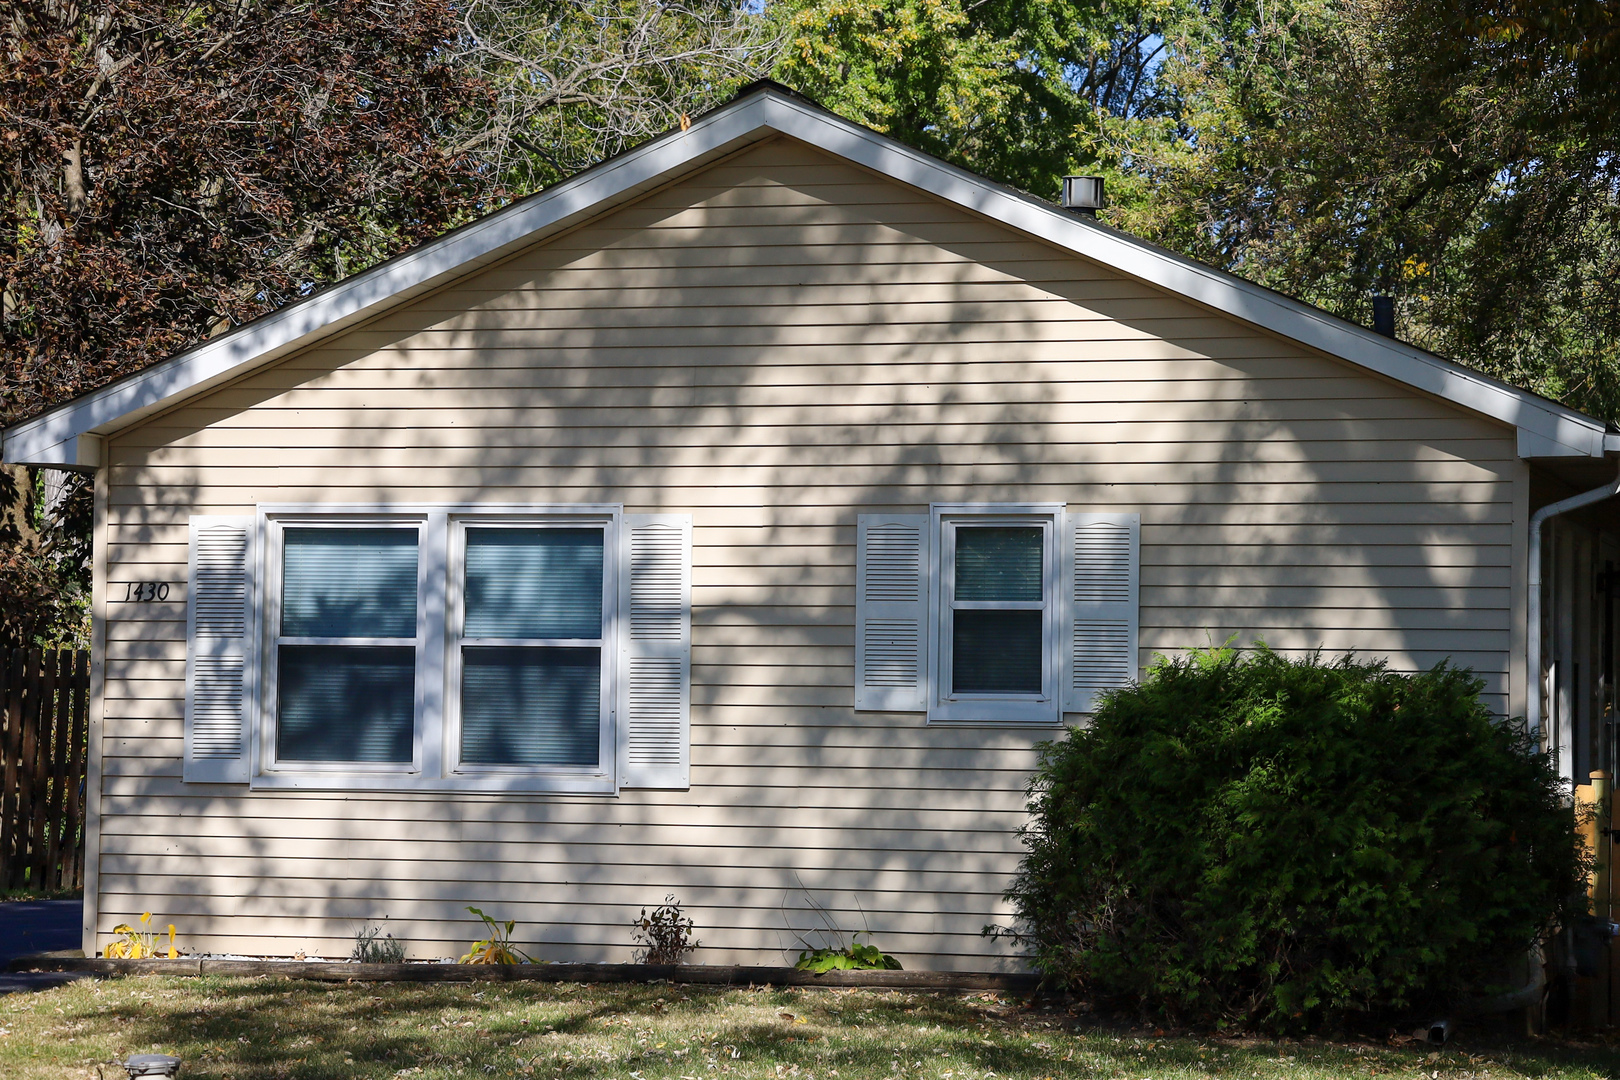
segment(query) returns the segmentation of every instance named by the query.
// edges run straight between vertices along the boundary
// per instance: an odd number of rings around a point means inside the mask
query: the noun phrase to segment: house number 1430
[[[128,602],[161,602],[167,600],[170,592],[170,584],[162,582],[126,582],[126,592],[121,601]]]

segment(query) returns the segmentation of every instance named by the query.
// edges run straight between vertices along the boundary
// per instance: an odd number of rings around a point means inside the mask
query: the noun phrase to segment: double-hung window
[[[1006,515],[946,510],[939,515],[940,559],[935,670],[938,674],[930,716],[942,720],[1057,721],[1059,666],[1057,650],[1058,571],[1057,512]]]
[[[278,631],[274,647],[275,727],[274,765],[328,768],[345,764],[369,769],[410,768],[418,765],[416,687],[423,632],[419,612],[419,525],[409,523],[393,525],[299,525],[282,529]]]
[[[413,787],[610,794],[620,787],[686,787],[689,763],[691,521],[687,515],[626,515],[616,506],[503,510],[473,508],[268,508],[258,517],[193,517],[188,618],[185,778],[197,782],[249,782],[262,787]]]
[[[590,775],[613,757],[609,708],[613,659],[606,622],[617,592],[606,556],[610,522],[501,523],[462,521],[457,524],[463,585],[459,612],[451,613],[458,630],[451,652],[451,683],[458,686],[458,724],[452,725],[457,771],[551,769]]]
[[[1128,683],[1136,674],[1139,544],[1139,516],[1128,512],[1077,512],[1059,504],[933,505],[930,514],[860,514],[857,541],[855,708],[862,711],[925,712],[930,722],[1054,724],[1066,713],[1089,713],[1099,693]]]

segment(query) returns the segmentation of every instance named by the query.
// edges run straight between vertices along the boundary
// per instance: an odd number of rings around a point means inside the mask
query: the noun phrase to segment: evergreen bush
[[[1559,921],[1583,911],[1587,861],[1562,789],[1546,758],[1532,753],[1518,725],[1498,722],[1481,702],[1482,679],[1444,664],[1418,675],[1392,673],[1380,662],[1287,658],[1260,647],[1247,653],[1222,648],[1157,662],[1143,683],[1107,695],[1087,727],[1046,746],[1030,790],[1032,819],[1021,833],[1027,852],[1007,897],[1020,917],[1014,935],[1029,948],[1038,969],[1056,981],[1116,1002],[1199,1023],[1300,1029],[1348,1012],[1446,1003],[1458,996],[1499,990],[1505,968]]]

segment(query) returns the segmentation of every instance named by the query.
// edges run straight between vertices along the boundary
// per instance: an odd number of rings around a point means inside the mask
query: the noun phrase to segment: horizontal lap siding
[[[184,604],[108,605],[99,931],[152,909],[194,945],[259,953],[345,954],[356,927],[383,923],[418,955],[448,955],[476,935],[467,902],[520,921],[519,936],[551,958],[626,959],[631,917],[673,891],[697,918],[708,961],[776,961],[815,925],[808,897],[917,967],[987,968],[1018,962],[978,930],[1001,917],[1038,732],[924,726],[918,717],[852,713],[855,519],[862,510],[916,512],[932,501],[1048,501],[1142,513],[1141,660],[1235,637],[1287,650],[1355,650],[1409,670],[1450,658],[1480,672],[1498,709],[1507,701],[1516,458],[1510,433],[780,140],[121,435],[109,445],[108,581],[184,581],[187,516],[306,501],[607,502],[695,515],[692,791],[625,793],[617,798],[249,791],[181,785]]]

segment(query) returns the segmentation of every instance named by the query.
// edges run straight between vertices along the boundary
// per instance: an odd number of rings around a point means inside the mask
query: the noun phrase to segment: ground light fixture
[[[130,1078],[147,1077],[177,1077],[183,1060],[174,1056],[158,1054],[143,1054],[130,1057],[122,1064]]]

